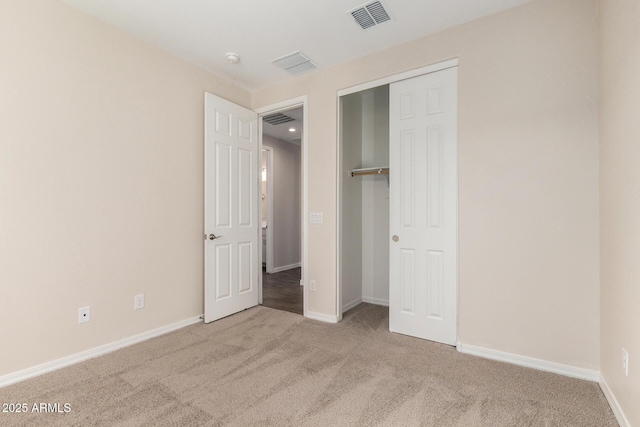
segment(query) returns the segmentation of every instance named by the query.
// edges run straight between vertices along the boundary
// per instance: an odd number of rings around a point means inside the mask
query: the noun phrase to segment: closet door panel
[[[447,69],[395,83],[390,88],[390,331],[453,345],[457,342],[457,202],[458,197],[457,174],[457,67]]]

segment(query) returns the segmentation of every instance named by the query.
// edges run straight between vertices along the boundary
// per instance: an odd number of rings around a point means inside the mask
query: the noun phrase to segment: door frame
[[[263,139],[262,118],[267,115],[300,107],[303,107],[303,126],[301,138],[301,179],[302,177],[301,200],[302,205],[301,214],[301,285],[303,285],[303,316],[307,318],[308,308],[308,278],[309,274],[308,269],[308,221],[306,220],[308,216],[308,95],[303,95],[258,108],[253,108],[258,115],[258,128],[259,152],[262,157]],[[262,274],[260,274],[259,281],[259,303],[261,304],[263,299],[262,290]],[[258,219],[261,223],[261,200],[259,200]],[[267,249],[267,259],[269,259],[269,246]],[[261,158],[259,162],[260,174],[261,172]],[[260,252],[260,266],[262,262],[262,255]],[[269,233],[269,227],[266,232]],[[269,238],[266,243],[269,244]],[[261,226],[259,232],[261,234]]]
[[[265,263],[267,273],[273,273],[273,200],[273,148],[268,146],[263,145],[260,153],[267,152],[266,171],[267,179],[266,192],[265,196],[267,201],[266,206],[266,232],[265,236],[266,242],[266,260],[262,259]],[[262,303],[262,299],[260,297],[260,303]],[[260,205],[262,208],[262,203]]]
[[[336,109],[337,113],[336,140],[338,141],[336,153],[337,176],[336,201],[336,218],[337,222],[336,231],[336,279],[337,287],[336,298],[337,320],[341,321],[343,317],[342,306],[342,260],[341,242],[342,220],[341,216],[342,208],[341,198],[342,184],[345,177],[341,175],[342,165],[342,153],[341,125],[342,105],[341,98],[344,96],[381,86],[454,67],[459,65],[459,58],[453,58],[444,61],[407,71],[343,89],[337,91],[336,96]],[[460,313],[459,306],[459,287],[457,282],[456,285],[457,324],[459,324]],[[459,251],[459,233],[456,250]],[[456,268],[459,269],[459,262]]]

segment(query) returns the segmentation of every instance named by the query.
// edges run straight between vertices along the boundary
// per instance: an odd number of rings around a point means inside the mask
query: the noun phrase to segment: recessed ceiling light
[[[232,52],[228,52],[227,54],[226,52],[226,57],[227,61],[231,64],[235,64],[239,62],[240,58],[238,54]]]
[[[289,128],[289,132],[295,132],[296,130],[296,129],[292,127],[293,128]]]

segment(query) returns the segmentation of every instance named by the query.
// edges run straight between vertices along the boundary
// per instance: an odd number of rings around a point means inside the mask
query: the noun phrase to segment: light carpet
[[[0,413],[0,426],[14,425],[205,426],[374,426],[618,426],[598,384],[458,353],[453,347],[388,332],[388,308],[362,304],[349,312],[340,324],[325,324],[290,313],[262,307],[257,307],[207,325],[199,324],[48,374],[0,389],[0,403],[28,403],[28,413]],[[31,412],[33,403],[58,403],[62,413]],[[64,402],[69,404],[70,412],[64,414]]]

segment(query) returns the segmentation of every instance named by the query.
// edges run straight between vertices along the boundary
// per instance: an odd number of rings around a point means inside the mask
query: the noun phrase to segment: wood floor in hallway
[[[263,280],[263,306],[286,311],[302,315],[303,313],[303,286],[300,285],[301,272],[301,268],[296,268],[277,273],[269,274],[263,270],[262,274]]]

